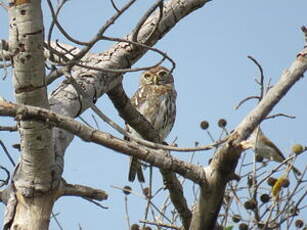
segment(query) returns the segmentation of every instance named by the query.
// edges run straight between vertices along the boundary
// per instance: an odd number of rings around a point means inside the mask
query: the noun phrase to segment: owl
[[[257,127],[250,136],[248,140],[244,142],[243,143],[243,147],[246,148],[251,148],[256,152],[254,153],[261,156],[264,158],[281,163],[285,160],[285,158],[281,151],[278,148],[272,141],[265,136],[260,128],[261,127]],[[298,169],[292,166],[291,166],[294,173],[299,176],[301,173]]]
[[[141,75],[139,87],[131,99],[132,104],[151,124],[155,130],[157,130],[160,136],[160,140],[163,141],[169,134],[174,124],[176,116],[176,96],[177,94],[174,85],[174,78],[168,69],[159,65],[158,67],[152,68],[145,72]],[[134,157],[130,157],[130,167],[128,177],[129,181],[133,182],[137,174],[139,182],[145,182],[140,161]],[[134,129],[127,125],[127,131],[134,136],[141,138],[143,137],[134,130]]]

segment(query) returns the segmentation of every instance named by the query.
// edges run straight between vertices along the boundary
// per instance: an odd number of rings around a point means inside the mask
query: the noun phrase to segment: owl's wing
[[[147,87],[139,87],[132,97],[131,97],[130,101],[133,107],[135,107],[143,116],[144,114],[140,110],[146,101],[146,96],[148,92],[148,91]],[[132,134],[140,137],[137,132],[133,129],[126,123],[126,130]]]
[[[154,109],[150,109],[150,107],[155,105],[157,99],[157,95],[155,95],[153,88],[154,90],[154,88],[148,85],[149,86],[143,86],[138,88],[138,89],[135,93],[131,99],[131,102],[134,107],[152,124],[153,120],[152,121],[154,114],[152,113]]]
[[[144,87],[139,87],[133,96],[132,95],[131,102],[132,104],[138,111],[142,105],[146,102],[147,96],[147,94],[148,96],[151,90],[151,88],[147,86],[142,86]]]

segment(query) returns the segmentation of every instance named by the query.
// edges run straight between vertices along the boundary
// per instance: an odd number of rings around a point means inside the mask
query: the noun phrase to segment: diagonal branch
[[[285,70],[282,74],[279,81],[275,85],[273,88],[271,88],[265,96],[255,108],[255,109],[250,112],[239,125],[236,130],[239,134],[240,138],[236,141],[239,142],[246,139],[254,129],[270,112],[273,108],[286,94],[290,89],[297,81],[303,77],[304,73],[307,69],[307,48],[304,48],[297,56],[297,57],[288,69]]]
[[[193,213],[192,223],[190,228],[191,230],[214,229],[216,221],[221,205],[225,189],[227,183],[234,175],[234,171],[241,153],[242,149],[240,144],[243,140],[247,139],[254,129],[270,112],[273,108],[290,89],[303,75],[307,70],[307,48],[304,48],[297,56],[297,57],[290,67],[282,73],[280,80],[275,85],[264,97],[261,101],[241,122],[237,127],[228,140],[215,154],[209,166],[206,170],[207,182],[206,186],[201,186],[201,194],[196,208]]]
[[[142,116],[133,106],[130,101],[129,97],[126,94],[121,83],[119,85],[115,87],[107,93],[113,104],[118,111],[120,116],[132,127],[135,127],[135,129],[144,139],[149,140],[153,142],[159,143],[160,142],[160,138],[158,133],[147,120],[147,119]]]

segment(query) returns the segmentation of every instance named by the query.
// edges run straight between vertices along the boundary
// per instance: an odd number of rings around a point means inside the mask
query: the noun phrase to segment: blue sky
[[[254,80],[259,74],[257,67],[247,58],[248,54],[254,57],[262,64],[266,78],[271,78],[273,84],[278,80],[283,70],[289,66],[303,46],[303,35],[299,28],[307,23],[306,13],[307,1],[303,0],[290,1],[266,0],[250,1],[243,0],[229,1],[219,1],[215,0],[185,18],[155,46],[163,50],[175,60],[177,65],[174,73],[176,88],[178,93],[177,106],[178,111],[175,126],[168,139],[169,143],[176,138],[179,146],[192,146],[196,140],[202,144],[209,144],[210,140],[204,131],[199,128],[200,121],[207,120],[210,124],[210,132],[217,139],[221,131],[215,123],[221,118],[227,119],[229,130],[233,129],[255,105],[254,101],[247,102],[237,111],[233,109],[240,100],[248,96],[258,94],[259,90]],[[120,229],[127,226],[125,218],[123,193],[110,186],[123,186],[127,185],[128,157],[94,144],[85,143],[76,137],[66,152],[64,177],[68,182],[87,185],[106,190],[109,194],[109,200],[102,203],[110,209],[102,210],[82,199],[65,197],[60,199],[55,205],[54,212],[59,214],[58,218],[65,229],[77,229],[79,224],[85,229],[97,230],[102,226]],[[296,116],[295,120],[281,118],[265,121],[262,127],[264,131],[286,155],[293,143],[307,145],[305,125],[307,116],[305,79],[301,79],[274,109],[273,113],[285,113]],[[59,20],[67,30],[76,38],[83,41],[89,40],[99,28],[114,12],[109,1],[89,1],[75,0],[69,2],[64,8]],[[108,31],[107,35],[121,37],[129,32],[152,2],[140,0]],[[130,217],[132,223],[142,218],[145,202],[137,196],[129,196]],[[99,108],[117,122],[124,125],[105,95],[98,101]],[[140,73],[130,73],[124,76],[124,86],[130,96],[135,91]],[[0,82],[0,95],[14,101],[10,74],[5,80]],[[0,133],[0,139],[5,142],[14,158],[18,160],[18,152],[9,146],[19,141],[15,134]],[[1,7],[0,12],[0,39],[7,39],[7,14]],[[135,66],[139,67],[155,63],[159,57],[148,52]],[[206,166],[212,152],[200,152],[195,155],[198,162]],[[92,51],[101,52],[111,46],[110,42],[101,41]],[[50,22],[50,16],[47,6],[44,4],[44,19],[47,29]],[[0,149],[0,163],[12,169],[6,157]],[[303,170],[306,160],[306,155],[299,158],[295,165]],[[94,125],[92,111],[88,111],[81,116]],[[101,129],[119,136],[119,134],[109,129],[105,123],[99,122]],[[185,192],[190,202],[193,198],[190,187],[188,185]],[[174,153],[178,158],[189,159],[190,155],[185,153]],[[67,42],[57,31],[52,38]],[[136,192],[141,192],[138,183],[130,184]],[[0,126],[12,121],[10,119],[0,118]],[[158,187],[160,176],[157,172],[154,178]],[[58,81],[50,87],[49,92],[60,82]],[[52,220],[51,229],[58,229]],[[117,0],[120,6],[127,1]],[[3,205],[0,205],[0,213],[3,213]]]

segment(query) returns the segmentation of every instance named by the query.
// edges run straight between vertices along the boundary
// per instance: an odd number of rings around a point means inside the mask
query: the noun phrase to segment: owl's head
[[[141,77],[140,83],[142,84],[140,85],[161,85],[172,84],[174,83],[174,79],[172,75],[168,69],[162,66],[157,66],[157,67],[149,69],[149,70],[144,72]]]

